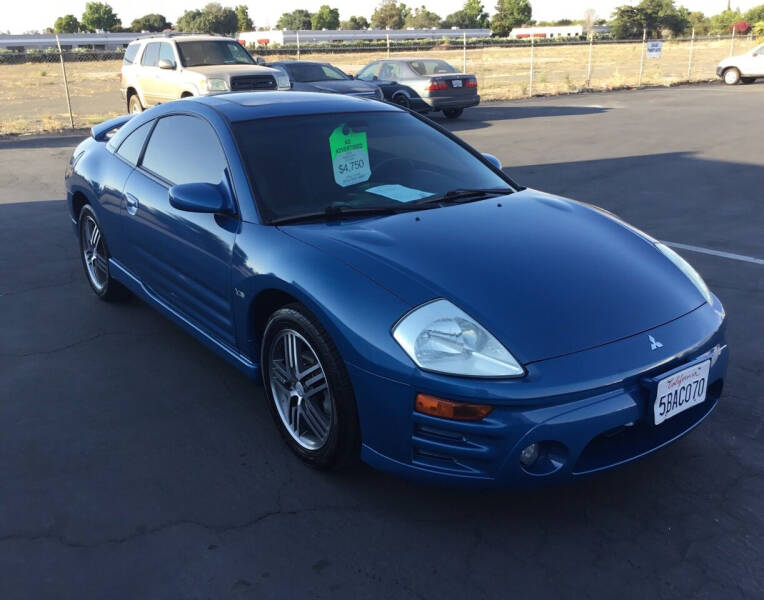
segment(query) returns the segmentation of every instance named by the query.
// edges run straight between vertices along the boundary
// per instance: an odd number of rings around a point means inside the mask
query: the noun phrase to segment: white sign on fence
[[[662,41],[647,41],[646,56],[649,58],[660,58],[662,50]]]

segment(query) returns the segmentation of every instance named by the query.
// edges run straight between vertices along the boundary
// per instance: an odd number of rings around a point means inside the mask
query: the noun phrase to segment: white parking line
[[[715,250],[679,243],[664,241],[665,244],[672,247],[700,253],[741,261],[762,265],[764,265],[764,259],[757,258],[745,255]]]

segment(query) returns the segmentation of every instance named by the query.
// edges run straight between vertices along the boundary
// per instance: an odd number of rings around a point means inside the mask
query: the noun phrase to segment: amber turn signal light
[[[443,399],[433,396],[419,393],[416,398],[415,407],[417,412],[433,416],[447,419],[467,421],[476,421],[484,418],[492,411],[493,407],[488,405],[476,404],[452,401]]]

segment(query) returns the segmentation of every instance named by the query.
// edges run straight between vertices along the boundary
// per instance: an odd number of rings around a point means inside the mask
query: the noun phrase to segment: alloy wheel
[[[278,413],[285,428],[299,445],[308,450],[317,450],[326,443],[334,420],[332,398],[324,368],[311,344],[297,331],[290,329],[280,331],[270,346],[268,360],[270,387]]]
[[[98,292],[102,292],[106,286],[109,278],[107,253],[99,226],[92,216],[87,215],[81,229],[81,241],[84,260],[88,276],[93,286]]]

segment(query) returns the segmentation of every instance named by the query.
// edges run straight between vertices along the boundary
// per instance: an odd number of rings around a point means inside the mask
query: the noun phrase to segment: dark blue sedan
[[[120,299],[129,291],[146,301],[264,387],[275,421],[288,445],[311,466],[328,469],[360,459],[378,468],[424,480],[481,485],[557,481],[621,465],[667,445],[697,426],[719,402],[727,364],[724,309],[693,268],[668,247],[598,208],[522,187],[507,177],[494,157],[483,155],[424,117],[375,101],[335,95],[275,92],[213,96],[167,103],[134,117],[121,117],[98,126],[74,152],[66,173],[67,196],[87,280],[99,299]]]

